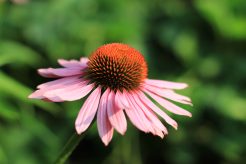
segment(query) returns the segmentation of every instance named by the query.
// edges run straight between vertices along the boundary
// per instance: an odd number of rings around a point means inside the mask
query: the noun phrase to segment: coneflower
[[[157,115],[163,118],[170,125],[177,129],[177,123],[155,104],[150,98],[151,98],[167,110],[175,114],[188,116],[191,117],[191,113],[183,109],[168,100],[170,100],[185,104],[191,105],[190,98],[178,94],[173,91],[175,89],[184,89],[188,85],[184,83],[179,83],[160,80],[147,79],[148,68],[145,60],[141,53],[135,49],[125,44],[117,43],[112,43],[101,46],[87,58],[81,58],[80,61],[74,60],[68,60],[59,59],[58,62],[64,68],[57,68],[39,69],[38,71],[41,76],[51,78],[57,78],[56,80],[39,85],[36,91],[29,96],[29,98],[41,99],[54,102],[71,101],[77,100],[89,95],[79,112],[75,123],[75,127],[78,134],[83,133],[89,127],[97,112],[97,125],[100,137],[106,146],[112,139],[114,129],[123,135],[127,129],[126,114],[132,123],[140,130],[146,133],[151,133],[162,138],[169,133],[166,128],[158,118]]]

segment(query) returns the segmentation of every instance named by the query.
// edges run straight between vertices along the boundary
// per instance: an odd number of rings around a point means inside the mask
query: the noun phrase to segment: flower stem
[[[55,162],[55,164],[64,164],[71,154],[78,144],[79,144],[80,140],[85,136],[83,135],[79,135],[76,133],[74,133],[69,139],[68,141],[63,148],[60,154]]]

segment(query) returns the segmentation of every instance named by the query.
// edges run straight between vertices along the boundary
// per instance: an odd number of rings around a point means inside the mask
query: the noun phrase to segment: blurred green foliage
[[[109,147],[104,147],[98,136],[96,125],[86,132],[86,136],[72,155],[69,163],[132,163],[136,164],[145,163],[213,163],[244,163],[246,159],[246,86],[246,5],[245,0],[226,0],[222,1],[204,0],[183,1],[179,0],[155,0],[149,1],[123,0],[58,0],[0,0],[0,163],[20,164],[51,163],[56,157],[67,140],[74,132],[74,121],[83,101],[56,104],[27,99],[27,97],[38,84],[47,81],[37,75],[36,69],[42,67],[57,67],[56,59],[61,58],[69,59],[73,58],[78,59],[82,56],[87,56],[100,45],[112,42],[121,42],[129,44],[138,49],[144,54],[149,65],[149,77],[153,78],[187,82],[191,87],[179,92],[193,98],[194,107],[183,107],[193,112],[193,117],[189,119],[177,116],[173,116],[179,123],[179,130],[175,131],[168,126],[169,134],[164,140],[138,132],[129,122],[127,134],[123,137],[115,133],[113,140]]]

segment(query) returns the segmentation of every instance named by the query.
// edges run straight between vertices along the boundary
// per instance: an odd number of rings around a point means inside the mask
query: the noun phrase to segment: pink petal
[[[177,122],[170,117],[163,111],[158,107],[150,100],[146,97],[144,93],[140,92],[138,92],[138,95],[140,99],[146,106],[147,107],[152,110],[157,114],[163,118],[168,124],[172,126],[173,126],[176,130],[178,126]]]
[[[145,92],[148,94],[157,102],[162,106],[171,112],[176,114],[183,115],[191,117],[192,115],[191,113],[183,109],[168,101],[163,98],[160,97],[148,91]]]
[[[89,61],[90,60],[86,57],[82,57],[81,59],[80,57],[80,61],[83,65],[87,65],[87,64]]]
[[[92,90],[94,86],[93,84],[87,85],[88,81],[82,80],[74,83],[66,84],[68,85],[63,85],[63,86],[56,89],[52,89],[48,91],[47,91],[42,95],[45,97],[53,101],[55,101],[57,98],[62,100],[71,101],[80,99],[85,96]]]
[[[48,90],[43,90],[45,89],[41,90],[37,90],[32,93],[28,96],[28,98],[37,99],[44,99],[45,97],[43,95],[44,92]]]
[[[145,118],[145,122],[149,124],[147,125],[149,130],[148,131],[155,135],[157,135],[161,137],[162,139],[164,136],[163,131],[161,130],[166,131],[165,134],[167,134],[167,129],[161,124],[159,120],[157,119],[159,122],[157,123],[160,123],[159,125],[161,126],[163,127],[160,127],[164,129],[161,129],[158,127],[158,124],[155,124],[156,122],[155,123],[153,122],[157,120],[153,120],[154,117],[152,117],[153,115],[149,113],[151,112],[146,112],[143,108],[139,107],[141,106],[139,105],[143,103],[138,104],[134,97],[136,97],[135,93],[131,94],[129,94],[129,96],[131,99],[133,103],[137,107],[139,111],[142,111],[144,115],[143,118],[144,120]]]
[[[101,94],[101,88],[99,87],[95,89],[86,100],[83,105],[81,109],[80,110],[75,122],[75,127],[78,134],[80,134],[82,133],[88,128],[92,121],[94,117],[98,107]]]
[[[70,101],[72,101],[80,99],[84,97],[94,88],[94,84],[81,83],[77,88],[67,88],[59,93],[56,93],[56,96],[63,100]]]
[[[145,89],[146,89],[151,92],[160,96],[163,97],[167,98],[171,100],[185,104],[192,105],[191,100],[191,99],[185,96],[180,95],[169,89],[164,89],[152,86],[147,84],[147,86],[145,83],[144,88]]]
[[[163,139],[164,137],[164,135],[162,131],[157,128],[155,128],[155,132],[154,135],[156,135]]]
[[[139,108],[131,98],[128,93],[124,93],[127,95],[125,95],[130,105],[130,109],[125,109],[125,111],[127,114],[129,118],[133,124],[134,125],[139,129],[147,133],[148,132],[153,132],[153,130],[152,126],[150,122],[146,117],[141,109],[139,109]]]
[[[46,87],[39,90],[49,90],[45,93],[48,95],[49,93],[49,95],[53,94],[52,95],[56,94],[57,95],[63,92],[68,89],[75,89],[79,86],[81,86],[81,84],[86,84],[89,82],[84,80],[84,79],[77,79],[73,81],[69,81],[62,83],[58,83],[54,85],[50,85],[49,87]]]
[[[93,88],[94,88],[94,84],[88,84],[82,87],[81,85],[81,88],[76,88],[78,89],[73,90],[70,92],[65,93],[65,92],[57,96],[60,98],[67,101],[72,101],[80,99],[84,97],[89,93],[90,93]]]
[[[166,134],[168,134],[168,132],[166,128],[161,122],[158,118],[153,112],[151,109],[149,109],[144,103],[143,104],[139,98],[138,94],[137,93],[132,96],[138,106],[142,109],[145,114],[150,120],[154,126],[157,131],[161,130],[162,131]]]
[[[187,87],[188,85],[186,83],[182,83],[172,82],[168,81],[160,80],[146,79],[145,82],[147,84],[161,88],[177,89],[183,89]]]
[[[111,91],[108,96],[107,111],[108,117],[111,124],[119,133],[123,135],[126,132],[127,128],[127,124],[125,116],[123,111],[121,107],[120,109],[115,103],[116,99],[114,91]]]
[[[83,71],[79,68],[55,68],[57,69],[52,68],[48,68],[46,69],[38,69],[38,72],[41,76],[49,78],[65,77],[69,76],[80,75],[84,74],[83,73]]]
[[[110,91],[108,88],[103,94],[101,98],[97,115],[97,125],[99,133],[100,136],[104,144],[107,146],[110,141],[112,140],[113,134],[113,128],[108,118],[107,113],[107,106],[108,96]]]
[[[59,84],[64,84],[78,80],[79,80],[80,76],[74,76],[70,77],[66,77],[55,80],[48,82],[42,84],[37,86],[38,89],[40,89],[48,87]]]
[[[121,96],[119,92],[121,91],[117,91],[115,95],[115,105],[117,105],[120,109],[124,109],[125,108],[125,104],[124,106],[123,103],[121,101]],[[129,107],[130,106],[126,107],[129,108]]]
[[[76,60],[70,60],[58,59],[58,63],[62,66],[68,68],[75,68],[73,67],[77,68],[75,67],[82,69],[86,68],[88,66],[86,64]]]
[[[63,78],[58,80],[56,80],[46,83],[43,84],[37,87],[41,88],[30,95],[29,94],[29,98],[43,99],[47,98],[44,95],[45,93],[53,91],[53,90],[62,89],[67,86],[70,86],[76,83],[78,83],[82,81],[82,79],[80,79],[77,77],[71,77],[67,78]],[[62,100],[61,99],[57,97],[50,101],[59,102],[64,101]]]
[[[116,105],[120,107],[119,108],[123,109],[130,108],[129,102],[128,101],[125,96],[126,92],[127,91],[123,91],[123,93],[122,93],[119,91],[117,91],[115,97]]]

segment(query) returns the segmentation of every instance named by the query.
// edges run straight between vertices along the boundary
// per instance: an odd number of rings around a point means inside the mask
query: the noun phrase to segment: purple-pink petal
[[[149,95],[157,102],[166,109],[171,112],[179,115],[183,115],[191,117],[192,115],[191,113],[183,109],[172,103],[168,101],[163,98],[160,97],[155,94],[152,93],[148,91],[145,92]]]
[[[40,89],[56,85],[65,85],[67,83],[73,82],[77,80],[80,80],[80,76],[73,76],[69,77],[65,77],[55,80],[41,84],[36,87],[39,89]]]
[[[151,132],[152,134],[160,136],[162,138],[164,137],[164,133],[163,135],[161,128],[160,130],[153,121],[153,117],[150,116],[153,116],[148,114],[151,114],[147,112],[142,108],[141,108],[140,104],[137,103],[137,101],[135,101],[134,97],[135,93],[131,93],[130,95],[129,93],[129,97],[132,103],[136,108],[140,114],[143,114],[139,116],[141,116],[143,120],[146,124],[145,124],[148,129],[148,132]]]
[[[122,109],[126,109],[130,108],[129,102],[128,101],[125,95],[126,95],[127,91],[123,91],[123,93],[120,92],[122,91],[117,91],[115,97],[116,102],[118,106]]]
[[[149,101],[149,97],[148,99],[146,95],[145,97],[145,94],[141,92],[138,92],[139,97],[142,102],[143,103],[150,109],[154,111],[157,114],[163,118],[168,124],[172,126],[176,129],[177,129],[178,125],[176,121],[174,120],[163,111],[158,107],[150,100]]]
[[[53,91],[58,89],[62,89],[67,86],[70,86],[77,83],[82,82],[80,81],[82,80],[77,77],[67,77],[65,78],[61,78],[63,79],[56,80],[46,83],[43,84],[38,86],[39,89],[31,94],[30,93],[29,98],[43,99],[48,98],[49,100],[49,98],[44,96],[45,93]],[[55,99],[50,101],[53,101],[58,102],[63,101],[57,97],[58,98],[53,98]]]
[[[110,91],[108,88],[103,94],[101,98],[97,114],[97,125],[100,137],[104,144],[107,146],[109,142],[110,142],[113,136],[113,128],[108,118],[107,113],[107,106],[108,96]]]
[[[185,104],[192,105],[191,100],[191,99],[185,96],[181,95],[178,94],[173,91],[174,90],[160,88],[146,84],[144,85],[143,86],[145,91],[147,89],[148,91],[158,95],[162,97],[164,97],[174,101],[179,102]]]
[[[78,68],[49,68],[45,69],[38,69],[38,72],[41,76],[49,78],[53,78],[64,77],[78,75],[82,75],[83,73],[82,69]]]
[[[58,59],[58,63],[62,66],[68,68],[76,68],[76,67],[80,69],[83,69],[87,67],[86,63],[83,63],[79,61],[75,60],[70,60]]]
[[[81,109],[80,110],[75,122],[75,127],[78,134],[80,134],[82,133],[88,128],[92,121],[95,115],[98,108],[100,98],[101,94],[101,88],[99,87],[97,87],[90,95],[86,100],[83,105]]]
[[[83,65],[87,65],[87,64],[89,60],[87,57],[82,57],[81,56],[80,61]]]
[[[161,88],[176,89],[183,89],[187,87],[188,85],[185,83],[180,83],[168,81],[160,80],[146,79],[145,82],[147,84]]]
[[[109,120],[111,124],[119,133],[123,135],[126,132],[127,128],[127,124],[124,112],[123,112],[122,108],[118,107],[115,103],[116,102],[115,99],[116,99],[114,91],[111,91],[108,96],[107,109],[107,113]]]
[[[47,88],[47,92],[46,90],[44,94],[43,92],[43,96],[47,98],[52,100],[52,97],[58,97],[59,95],[64,93],[65,91],[65,93],[70,92],[74,89],[75,89],[79,86],[84,84],[86,82],[83,80],[77,80],[79,81],[74,81],[74,82],[61,85],[57,85],[57,87]],[[44,90],[43,88],[42,90]]]
[[[148,132],[154,131],[153,130],[152,126],[150,122],[146,117],[142,110],[137,106],[130,96],[132,94],[128,94],[126,91],[125,95],[130,105],[130,107],[129,109],[125,109],[125,111],[127,115],[133,124],[134,125],[139,129],[147,133]]]
[[[94,88],[94,84],[81,83],[78,87],[74,88],[67,88],[61,93],[57,94],[57,96],[63,100],[70,101],[72,101],[80,99],[84,97]]]
[[[162,131],[166,134],[168,133],[167,129],[166,128],[161,122],[158,118],[153,112],[152,110],[151,110],[143,103],[141,101],[138,94],[136,93],[134,94],[132,95],[134,96],[132,96],[135,101],[143,111],[147,117],[151,120],[152,123],[155,127],[156,128]]]

